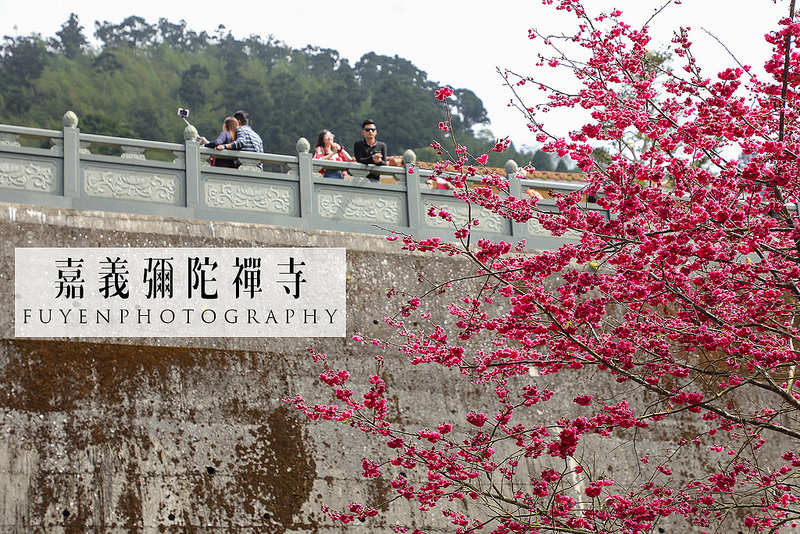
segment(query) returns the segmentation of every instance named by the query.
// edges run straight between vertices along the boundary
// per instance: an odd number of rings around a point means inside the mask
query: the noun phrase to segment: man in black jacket
[[[362,124],[362,132],[364,139],[357,141],[354,145],[353,154],[357,162],[364,164],[386,165],[387,161],[387,144],[376,140],[377,130],[375,123],[370,119],[366,119]],[[370,172],[367,177],[371,182],[379,182],[379,175]]]

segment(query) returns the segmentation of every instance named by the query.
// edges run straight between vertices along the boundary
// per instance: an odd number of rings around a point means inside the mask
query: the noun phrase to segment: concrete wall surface
[[[0,291],[7,305],[0,314],[0,533],[57,532],[165,532],[296,533],[340,531],[319,510],[323,502],[338,506],[361,499],[380,507],[393,496],[387,483],[360,480],[360,458],[371,452],[362,434],[342,425],[314,424],[280,399],[303,392],[323,398],[324,391],[318,384],[319,368],[311,364],[309,345],[336,356],[338,362],[363,379],[376,371],[375,359],[349,337],[357,330],[370,338],[387,333],[382,317],[395,311],[385,296],[387,286],[415,287],[423,257],[399,251],[400,246],[377,236],[82,211],[0,203]],[[348,338],[256,338],[14,339],[14,248],[19,247],[118,247],[346,247],[348,276],[347,294]],[[458,412],[460,387],[442,386],[441,371],[413,378],[387,375],[387,379],[409,394],[435,400],[427,414],[440,420]],[[442,260],[424,266],[443,277],[456,269],[457,262]],[[381,518],[347,531],[388,531],[389,519]],[[421,513],[405,505],[394,518],[414,516],[424,525]]]
[[[0,203],[0,292],[6,305],[0,313],[0,533],[255,533],[294,534],[344,532],[319,510],[323,502],[337,507],[358,500],[385,510],[385,515],[348,526],[347,532],[388,533],[398,520],[432,532],[454,532],[455,527],[402,501],[389,502],[395,495],[386,480],[361,478],[361,458],[383,450],[380,442],[346,426],[311,422],[280,399],[302,393],[326,402],[329,398],[317,380],[320,368],[311,364],[308,345],[336,357],[336,364],[351,370],[355,384],[365,386],[368,375],[378,371],[373,352],[350,338],[356,331],[368,338],[388,336],[382,317],[394,314],[399,304],[384,297],[389,286],[418,291],[420,270],[434,279],[456,278],[470,271],[464,260],[401,252],[399,243],[375,236],[112,213],[80,211]],[[347,337],[318,339],[278,338],[15,339],[14,334],[14,248],[19,247],[68,247],[343,247],[347,249]],[[401,358],[387,350],[388,368],[382,373],[390,387],[390,419],[414,430],[448,420],[463,430],[465,406],[492,409],[482,387],[469,384],[456,370],[395,365]],[[619,479],[636,480],[637,458],[671,448],[679,437],[690,437],[699,430],[681,426],[656,432],[621,433],[613,448],[594,448],[590,439],[580,454],[597,470]],[[518,378],[559,391],[577,388],[563,376]],[[688,455],[679,468],[686,474],[703,473],[702,459]],[[567,394],[562,402],[544,407],[567,417],[576,408]],[[621,394],[620,385],[598,379],[596,387],[609,398]],[[691,526],[681,522],[679,529],[666,532],[690,532]],[[735,517],[730,532],[738,532]]]

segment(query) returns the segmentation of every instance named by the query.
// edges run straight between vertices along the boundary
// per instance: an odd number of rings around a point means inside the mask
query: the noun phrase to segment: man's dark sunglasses
[[[373,132],[377,130],[377,128],[364,128],[364,131],[371,132]]]

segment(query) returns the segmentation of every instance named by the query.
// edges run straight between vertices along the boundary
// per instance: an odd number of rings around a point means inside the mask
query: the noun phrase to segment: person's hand
[[[342,148],[340,144],[333,142],[331,148],[333,152],[334,153],[338,153],[341,149]]]
[[[374,163],[378,164],[381,162],[382,158],[382,154],[380,153],[374,153],[372,156]]]
[[[225,149],[225,145],[223,143],[222,145],[218,145],[214,148],[217,150],[223,150]]]
[[[198,138],[198,142],[199,142],[202,144],[207,144],[208,142],[208,141],[205,137],[201,136]]]

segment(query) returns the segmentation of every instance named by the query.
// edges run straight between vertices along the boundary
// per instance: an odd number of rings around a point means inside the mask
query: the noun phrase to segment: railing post
[[[506,178],[508,179],[509,185],[509,194],[517,198],[521,198],[523,194],[520,179],[516,176],[519,169],[518,164],[513,160],[509,159],[505,165]],[[511,231],[513,237],[520,238],[524,238],[526,233],[526,224],[511,220]]]
[[[305,219],[313,215],[314,211],[314,206],[311,156],[310,151],[310,143],[306,138],[302,137],[297,141],[296,148],[298,155],[298,170],[300,201],[300,216]]]
[[[403,160],[405,171],[405,177],[407,196],[408,223],[409,227],[419,229],[422,225],[422,204],[420,186],[420,181],[414,166],[416,162],[416,154],[410,149],[403,154]]]
[[[80,196],[80,132],[78,128],[78,117],[73,111],[67,111],[62,118],[63,126],[63,196],[74,198]]]
[[[187,125],[183,132],[185,151],[186,207],[193,208],[200,206],[201,199],[200,164],[200,146],[197,140],[198,133],[195,127],[191,125]]]

